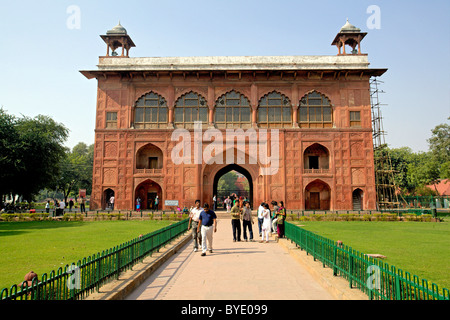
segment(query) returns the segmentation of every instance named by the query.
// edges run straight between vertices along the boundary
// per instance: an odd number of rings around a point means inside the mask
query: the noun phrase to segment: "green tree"
[[[11,192],[11,186],[13,183],[17,165],[15,153],[16,151],[16,144],[18,143],[16,127],[15,128],[16,121],[15,117],[6,113],[4,109],[0,107],[0,182],[0,209],[3,205],[3,197]]]
[[[236,189],[236,185],[235,184],[237,180],[238,177],[235,171],[231,171],[229,172],[228,172],[221,177],[218,182],[218,191],[230,190],[234,190]]]
[[[57,189],[61,191],[64,195],[65,200],[67,203],[67,198],[72,194],[77,195],[79,189],[86,189],[87,193],[90,194],[92,189],[93,150],[94,146],[92,145],[88,147],[85,143],[81,142],[71,149],[66,148],[65,156],[60,164],[60,171],[61,173],[57,182]]]
[[[20,195],[27,201],[31,202],[33,195],[38,193],[42,189],[52,184],[55,178],[59,176],[59,164],[64,155],[64,148],[63,144],[66,140],[68,136],[68,129],[63,125],[56,122],[48,116],[39,115],[34,118],[23,116],[20,118],[7,114],[5,110],[1,109],[0,114],[0,144],[1,148],[0,167],[1,189],[0,193],[5,194]]]
[[[413,192],[416,187],[416,185],[412,183],[408,177],[409,177],[408,165],[415,161],[415,155],[410,147],[403,147],[401,148],[397,148],[391,149],[387,148],[384,151],[386,155],[389,153],[391,160],[391,164],[394,171],[394,178],[397,186],[401,189],[403,193],[408,193]]]
[[[450,124],[444,123],[436,126],[432,131],[432,135],[430,139],[428,139],[430,152],[433,159],[434,164],[438,166],[439,170],[439,178],[444,179],[450,179]],[[446,120],[450,120],[450,116],[449,118]]]
[[[15,179],[16,183],[13,185],[15,193],[23,196],[26,200],[31,201],[33,195],[38,193],[42,189],[51,184],[59,175],[60,170],[59,166],[60,162],[64,157],[65,150],[64,143],[68,136],[68,129],[63,125],[56,122],[48,116],[39,115],[35,118],[23,117],[17,120],[16,126],[18,135],[17,151],[15,157],[18,164]]]
[[[430,184],[436,184],[440,174],[439,165],[432,156],[430,152],[425,153],[421,153],[417,154],[417,160],[408,164],[408,178],[410,183],[415,186],[416,190]]]

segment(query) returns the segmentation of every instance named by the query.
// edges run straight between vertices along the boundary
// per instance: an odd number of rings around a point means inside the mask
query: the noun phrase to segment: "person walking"
[[[247,201],[245,204],[243,211],[242,220],[243,218],[243,231],[244,241],[248,241],[246,229],[247,230],[248,227],[249,235],[249,240],[253,242],[253,235],[252,224],[254,223],[252,215],[252,211],[250,207],[250,203]]]
[[[240,219],[241,211],[238,203],[239,202],[235,203],[231,210],[231,219],[233,235],[233,242],[240,241],[241,241],[241,228]]]
[[[286,210],[285,210],[283,201],[280,201],[280,207],[278,208],[278,212],[276,213],[277,219],[277,232],[278,238],[283,238],[284,234],[284,224],[286,217]]]
[[[141,208],[141,200],[139,196],[136,200],[136,211],[139,212],[140,212]]]
[[[196,200],[195,203],[195,207],[190,210],[188,226],[188,230],[192,229],[192,235],[194,242],[193,249],[194,253],[198,251],[198,246],[202,239],[201,234],[198,230],[199,222],[200,215],[203,210],[200,206],[200,200]]]
[[[115,210],[114,209],[114,203],[115,199],[114,195],[112,195],[109,200],[111,211]]]
[[[258,208],[257,213],[258,224],[259,234],[261,237],[262,233],[262,229],[263,219],[264,221],[262,214],[265,208],[264,207],[265,202],[262,202]]]
[[[74,203],[73,199],[70,199],[69,204],[69,212],[73,211],[72,210],[73,205],[74,207]]]
[[[85,205],[85,201],[86,203],[85,197],[81,197],[80,210],[80,212],[86,212]]]
[[[268,237],[271,230],[271,219],[269,205],[265,203],[264,205],[264,209],[262,214],[264,221],[263,219],[262,230],[261,243],[263,242],[267,243],[269,241]],[[264,239],[265,237],[265,241]]]
[[[273,207],[272,214],[272,218],[271,216],[272,222],[272,234],[276,233],[277,231],[277,218],[276,214],[278,211],[279,207],[276,201],[272,201],[271,203]]]
[[[232,202],[229,195],[224,201],[224,205],[226,206],[227,213],[230,213],[231,209],[231,204]]]
[[[60,214],[63,215],[64,215],[65,205],[64,199],[63,201],[62,199],[59,203]]]
[[[47,213],[49,213],[50,209],[50,201],[48,200],[45,206],[46,212]]]
[[[209,209],[209,204],[205,202],[203,210],[200,213],[198,226],[197,228],[197,232],[201,232],[202,242],[202,252],[201,256],[205,256],[208,249],[211,254],[212,252],[213,246],[213,232],[217,232],[217,217],[214,211]]]
[[[216,211],[217,209],[217,198],[215,194],[213,197],[213,210]]]
[[[158,210],[159,200],[158,196],[156,196],[154,204],[155,204],[155,210],[157,211]]]

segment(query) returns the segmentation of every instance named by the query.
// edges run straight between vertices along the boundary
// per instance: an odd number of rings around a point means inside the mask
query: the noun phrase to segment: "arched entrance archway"
[[[328,184],[318,179],[313,181],[306,186],[305,191],[305,210],[330,210],[331,190]]]
[[[159,184],[149,178],[138,185],[135,190],[134,205],[134,209],[136,209],[136,205],[138,198],[140,201],[142,211],[143,210],[157,210],[162,208],[162,189]],[[159,201],[158,207],[155,206],[155,200],[157,196]]]
[[[236,164],[230,164],[218,170],[214,177],[213,188],[213,195],[215,195],[219,198],[225,197],[231,194],[226,194],[235,192],[237,196],[247,196],[251,207],[253,207],[253,182],[251,174],[244,168]],[[235,171],[243,175],[247,180],[249,185],[249,189],[248,193],[243,191],[241,194],[238,194],[237,190],[225,190],[219,194],[218,191],[218,187],[219,179],[224,175],[231,171]]]
[[[114,201],[113,200],[111,204],[112,196],[115,199],[115,194],[114,190],[110,188],[108,188],[104,190],[102,197],[102,210],[109,209],[113,210],[114,208],[114,204],[115,200]]]
[[[358,188],[353,191],[352,196],[353,210],[363,210],[363,191],[360,189]]]

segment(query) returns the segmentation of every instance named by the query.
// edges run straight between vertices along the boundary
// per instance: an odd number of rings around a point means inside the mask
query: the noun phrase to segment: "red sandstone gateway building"
[[[366,34],[347,22],[331,44],[338,47],[337,56],[282,56],[129,58],[129,49],[135,46],[126,31],[120,24],[101,36],[107,45],[106,56],[99,57],[98,69],[80,72],[89,79],[96,78],[98,82],[93,183],[90,207],[94,209],[105,208],[111,196],[115,197],[115,209],[133,210],[139,197],[142,209],[151,208],[157,195],[160,209],[173,209],[166,200],[177,200],[180,207],[193,205],[195,199],[211,203],[219,178],[228,171],[235,170],[247,177],[250,187],[250,198],[254,208],[263,201],[282,200],[288,209],[342,210],[355,209],[371,210],[376,208],[376,201],[370,97],[370,78],[382,75],[387,69],[370,69],[367,55],[361,53],[360,43]],[[222,135],[222,143],[214,145],[210,132]],[[260,150],[266,151],[268,159],[260,157]],[[188,141],[191,149],[179,150]],[[210,153],[215,161],[201,156]],[[240,137],[245,137],[243,145],[237,142]],[[271,166],[273,170],[267,173],[263,169]]]

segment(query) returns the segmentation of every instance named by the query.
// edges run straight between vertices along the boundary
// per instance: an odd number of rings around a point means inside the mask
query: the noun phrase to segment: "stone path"
[[[269,243],[260,243],[257,222],[252,226],[255,236],[255,242],[232,242],[231,219],[218,218],[218,230],[213,237],[213,253],[207,252],[207,256],[201,256],[201,250],[193,253],[193,244],[192,240],[167,261],[138,287],[126,297],[126,300],[242,300],[264,300],[271,299],[294,300],[330,300],[335,298],[326,290],[280,245],[272,237]]]

